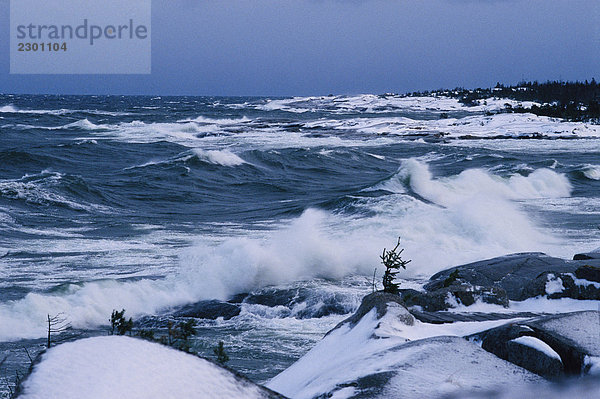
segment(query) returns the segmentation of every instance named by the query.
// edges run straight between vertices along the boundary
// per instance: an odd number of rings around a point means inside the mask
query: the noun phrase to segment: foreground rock
[[[283,398],[281,395],[259,386],[205,359],[175,350],[159,344],[122,336],[110,336],[89,338],[57,346],[48,350],[34,367],[30,375],[22,384],[18,399],[71,399],[96,399],[125,398],[129,399],[196,398],[264,399],[271,398]]]
[[[434,311],[445,310],[459,304],[468,306],[478,301],[507,306],[509,300],[521,301],[533,297],[545,295],[552,299],[561,298],[570,298],[586,300],[600,300],[600,259],[570,260],[551,257],[541,253],[519,253],[467,264],[448,269],[433,275],[424,287],[425,291],[402,290],[401,294],[407,306],[418,306],[425,311]]]
[[[416,323],[397,296],[381,293],[374,293],[365,297],[358,311],[327,334],[325,338],[296,363],[270,381],[268,387],[295,399],[336,397],[353,398],[436,398],[461,389],[489,390],[504,385],[517,386],[532,382],[541,382],[542,378],[522,368],[505,361],[482,349],[477,345],[462,338],[453,336],[442,336],[410,341],[397,333]]]
[[[448,395],[445,399],[516,399],[554,399],[577,398],[598,398],[600,390],[600,378],[588,377],[589,378],[567,380],[556,383],[550,383],[531,385],[524,387],[505,387],[504,389],[491,392],[460,392],[460,394]]]
[[[600,374],[600,311],[583,311],[537,318],[516,323],[512,323],[475,334],[467,338],[481,343],[482,348],[502,358],[547,378],[555,379],[567,376],[578,376],[584,374]]]

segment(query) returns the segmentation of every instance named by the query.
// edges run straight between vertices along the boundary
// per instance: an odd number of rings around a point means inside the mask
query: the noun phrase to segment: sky
[[[233,96],[280,96],[404,92],[457,87],[491,87],[497,82],[512,84],[524,80],[600,80],[600,0],[152,0],[152,74],[146,75],[9,75],[9,0],[0,0],[0,35],[7,40],[0,40],[0,93],[198,95]]]

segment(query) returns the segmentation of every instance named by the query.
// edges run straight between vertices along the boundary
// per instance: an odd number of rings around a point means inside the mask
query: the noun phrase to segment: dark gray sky
[[[0,50],[0,93],[244,95],[303,95],[402,92],[440,88],[492,86],[497,82],[515,83],[521,80],[571,80],[600,79],[600,0],[254,0],[154,0],[152,28],[152,75],[119,75],[9,75],[9,0],[0,1]]]

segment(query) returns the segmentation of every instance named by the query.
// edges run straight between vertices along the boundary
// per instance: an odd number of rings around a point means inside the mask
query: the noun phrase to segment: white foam
[[[37,114],[42,115],[46,114],[51,115],[62,115],[76,113],[90,113],[100,115],[119,116],[132,115],[131,113],[123,112],[118,112],[93,109],[86,109],[82,110],[74,109],[55,109],[51,110],[37,109],[20,109],[11,104],[9,104],[4,106],[0,106],[0,113],[10,113],[33,114]]]
[[[589,179],[594,180],[600,180],[600,165],[594,165],[586,164],[582,169],[583,174]]]
[[[187,119],[179,120],[180,123],[195,122],[204,124],[223,125],[236,125],[242,123],[250,122],[252,120],[246,117],[226,119],[227,118],[211,118],[203,116],[199,116],[193,119]]]
[[[225,166],[238,166],[247,163],[241,158],[232,152],[228,150],[205,150],[198,148],[192,150],[196,156],[200,159],[210,163]]]
[[[0,112],[5,113],[17,113],[18,111],[13,105],[9,104],[10,105],[7,105],[0,107]]]
[[[410,159],[403,162],[399,172],[389,180],[377,187],[396,192],[398,185],[398,181],[408,184],[413,191],[423,197],[439,205],[448,206],[462,201],[466,199],[481,196],[485,197],[515,200],[542,198],[551,198],[568,197],[572,189],[571,185],[566,177],[549,169],[538,169],[526,176],[515,174],[507,178],[502,178],[481,169],[468,169],[455,176],[441,179],[434,179],[426,164],[415,159]]]
[[[71,200],[55,192],[53,188],[63,177],[61,173],[44,171],[37,175],[27,175],[20,179],[0,180],[0,196],[7,198],[23,200],[27,202],[41,205],[56,204],[68,207],[77,210],[83,210],[100,209],[101,207],[96,207],[86,204],[81,204]]]

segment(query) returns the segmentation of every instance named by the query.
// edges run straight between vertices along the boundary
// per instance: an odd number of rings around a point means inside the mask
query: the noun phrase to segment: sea
[[[600,126],[587,122],[569,122],[532,115],[502,112],[511,100],[489,98],[470,108],[444,96],[409,97],[390,94],[280,98],[248,97],[55,96],[0,95],[0,359],[7,358],[0,368],[0,394],[8,395],[16,375],[24,375],[32,357],[46,345],[47,317],[60,315],[70,327],[69,337],[108,334],[111,311],[124,309],[139,327],[164,332],[169,322],[179,321],[174,312],[183,306],[209,300],[241,302],[241,313],[233,318],[197,319],[192,349],[210,358],[218,342],[223,340],[230,367],[263,384],[307,352],[326,332],[358,308],[362,296],[380,287],[383,270],[379,257],[384,248],[393,248],[400,237],[403,258],[412,260],[397,276],[402,288],[418,288],[435,272],[457,265],[516,252],[534,251],[565,258],[600,247]],[[241,298],[250,292],[258,299],[246,304]]]

